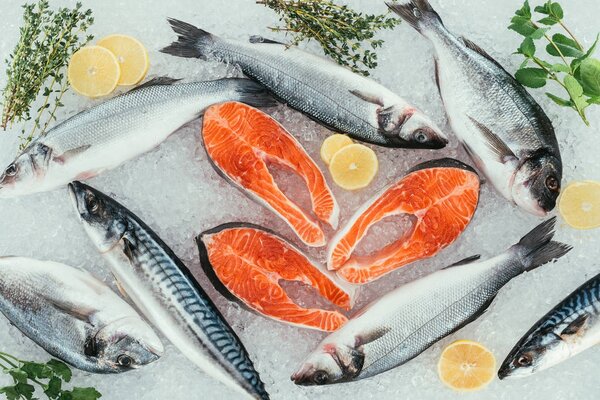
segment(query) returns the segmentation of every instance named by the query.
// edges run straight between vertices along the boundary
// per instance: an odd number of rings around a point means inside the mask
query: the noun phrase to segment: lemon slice
[[[443,383],[455,390],[462,391],[473,391],[481,389],[492,381],[496,372],[496,361],[492,353],[480,343],[468,340],[461,340],[450,344],[444,350],[438,363],[438,374]]]
[[[121,73],[118,85],[134,85],[140,82],[146,76],[149,66],[149,59],[147,51],[141,42],[134,38],[126,35],[114,34],[106,37],[98,41],[97,45],[105,48],[111,51],[116,57],[121,69]]]
[[[559,200],[559,212],[567,224],[576,229],[590,229],[600,227],[600,182],[592,181],[580,181],[578,182],[573,182],[564,189]]]
[[[98,97],[110,94],[116,88],[120,75],[120,68],[116,58],[110,51],[103,47],[97,46],[88,46],[80,49],[72,55],[68,68],[67,74],[70,85],[77,93],[90,97]]]
[[[320,155],[325,164],[329,165],[330,161],[334,154],[344,147],[353,144],[352,140],[347,136],[342,134],[333,134],[324,140],[320,150]]]
[[[354,190],[366,187],[374,178],[378,170],[378,160],[373,150],[368,147],[361,144],[350,144],[337,151],[330,160],[329,169],[335,183],[339,186],[347,190]]]

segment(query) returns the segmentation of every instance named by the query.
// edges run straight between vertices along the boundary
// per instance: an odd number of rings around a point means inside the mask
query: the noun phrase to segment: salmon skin
[[[463,231],[472,218],[478,204],[480,182],[477,174],[472,168],[455,159],[445,158],[422,163],[416,166],[403,178],[370,201],[355,214],[345,228],[340,231],[333,240],[328,253],[328,269],[337,271],[338,276],[351,283],[368,283],[402,266],[420,259],[431,257],[454,241]],[[357,256],[352,254],[358,244],[372,226],[385,218],[402,214],[412,214],[416,219],[410,231],[396,241],[373,254],[365,256]]]
[[[303,308],[294,303],[279,284],[280,280],[299,281],[316,289],[321,295],[332,303],[347,310],[352,307],[354,291],[324,268],[313,262],[290,243],[275,233],[259,226],[245,223],[227,223],[206,231],[196,238],[202,267],[217,290],[227,298],[238,303],[261,315],[298,326],[326,331],[335,331],[348,320],[344,315],[336,311],[330,311],[317,308]]]
[[[267,162],[272,162],[285,167],[302,177],[308,187],[314,213],[318,219],[336,228],[339,215],[339,208],[321,171],[295,138],[290,135],[281,125],[269,116],[256,109],[237,102],[229,102],[210,107],[205,113],[202,132],[202,140],[209,159],[219,174],[231,182],[254,200],[264,205],[285,220],[302,241],[309,246],[318,247],[326,244],[325,234],[317,222],[309,216],[285,195],[278,187],[268,169]]]

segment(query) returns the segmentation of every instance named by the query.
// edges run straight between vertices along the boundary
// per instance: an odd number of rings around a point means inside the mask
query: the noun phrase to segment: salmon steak
[[[354,298],[354,287],[342,281],[323,267],[313,262],[290,243],[278,235],[259,226],[243,223],[227,223],[202,233],[196,238],[201,264],[207,276],[218,291],[229,300],[237,302],[261,315],[298,326],[326,331],[334,331],[341,327],[348,319],[339,311],[316,308],[304,308],[296,304],[288,295],[280,283],[284,281],[298,281],[315,289],[321,296],[332,304],[347,310],[353,306]]]
[[[335,270],[338,276],[351,283],[360,284],[372,281],[398,268],[420,259],[431,257],[455,241],[469,223],[478,205],[480,182],[478,175],[472,168],[457,160],[445,158],[422,163],[416,166],[398,182],[388,188],[365,205],[354,215],[346,226],[336,234],[328,251],[328,269]],[[394,242],[373,253],[366,255],[357,255],[353,254],[358,244],[366,235],[372,226],[386,218],[407,214],[413,217],[413,222],[409,230]]]
[[[306,245],[313,247],[320,247],[326,245],[326,237],[319,223],[292,201],[280,190],[268,168],[268,162],[290,170],[302,178],[308,187],[313,212],[317,219],[336,229],[339,215],[339,208],[321,171],[295,138],[270,116],[254,108],[238,102],[228,102],[210,107],[204,115],[202,134],[203,144],[210,160],[219,174],[227,179],[253,199],[264,205],[285,220],[291,228]]]

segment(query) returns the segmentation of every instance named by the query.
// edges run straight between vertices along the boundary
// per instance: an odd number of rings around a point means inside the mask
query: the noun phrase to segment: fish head
[[[408,148],[431,149],[439,149],[445,147],[448,143],[448,138],[428,117],[419,110],[411,109],[408,110],[399,106],[392,106],[379,114],[379,123],[380,127],[393,146]]]
[[[560,193],[562,174],[562,164],[559,158],[549,153],[543,153],[536,156],[530,157],[525,160],[515,174],[511,190],[513,199],[518,206],[535,215],[544,216],[555,207],[557,199]]]
[[[537,372],[548,368],[561,362],[570,354],[567,343],[554,333],[550,332],[544,333],[543,332],[529,337],[517,344],[507,357],[501,366],[498,372],[498,377],[501,379],[519,377],[525,377]]]
[[[3,198],[13,197],[34,192],[39,181],[46,173],[48,166],[51,152],[47,145],[35,142],[29,146],[4,169],[0,176],[0,197]]]
[[[157,360],[162,354],[164,350],[163,344],[151,328],[140,317],[132,316],[119,319],[108,324],[98,331],[94,337],[86,342],[85,354],[96,359],[103,367],[116,372],[120,372],[141,367]]]
[[[95,189],[78,181],[73,181],[68,186],[70,195],[76,210],[83,224],[84,228],[100,252],[104,253],[109,251],[115,247],[123,237],[127,228],[127,218],[114,206],[113,202],[109,197]]]
[[[353,380],[361,371],[364,363],[364,354],[353,346],[349,346],[345,344],[337,344],[333,342],[328,342],[321,345],[306,358],[302,365],[290,378],[295,384],[304,386],[323,385],[349,381]]]

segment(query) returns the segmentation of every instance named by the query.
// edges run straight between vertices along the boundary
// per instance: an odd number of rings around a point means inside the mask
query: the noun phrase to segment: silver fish
[[[504,253],[485,261],[475,262],[480,256],[473,256],[425,277],[397,288],[369,305],[340,329],[324,339],[314,352],[310,354],[291,378],[297,385],[322,385],[368,378],[408,362],[438,341],[478,318],[490,304],[500,289],[513,278],[561,256],[570,250],[569,246],[552,241],[555,219],[553,218],[535,228]]]
[[[79,369],[95,373],[119,373],[143,366],[158,359],[163,351],[163,345],[152,329],[140,317],[134,309],[103,283],[95,278],[88,272],[59,263],[19,257],[0,257],[0,309],[13,325],[52,355]]]
[[[220,38],[194,26],[175,19],[169,19],[172,28],[179,36],[178,40],[160,51],[176,56],[206,59],[213,58],[239,65],[245,74],[263,84],[289,105],[334,130],[346,133],[358,140],[388,147],[427,148],[435,149],[444,147],[448,142],[447,138],[428,117],[397,95],[378,83],[324,58],[303,51],[293,46],[289,46],[253,35],[248,43]]]
[[[516,377],[524,377],[551,367],[595,345],[600,343],[600,273],[574,291],[537,322],[517,343],[506,358],[499,370],[498,375],[500,379]]]
[[[464,37],[458,38],[448,31],[437,14],[427,0],[402,0],[387,5],[420,33],[431,41],[435,50],[436,80],[452,128],[477,166],[504,197],[530,213],[542,216],[554,208],[560,191],[562,175],[562,164],[560,152],[552,123],[542,109],[523,87],[495,60],[481,48]]]
[[[77,114],[49,130],[46,135],[35,140],[0,174],[0,197],[10,197],[51,190],[64,185],[76,179],[88,179],[156,147],[181,126],[198,117],[212,104],[228,101],[240,101],[256,106],[274,105],[274,101],[262,86],[248,79],[222,79],[214,81],[174,84],[176,80],[168,78],[156,78],[126,93]]]
[[[187,357],[207,374],[248,398],[269,399],[268,395],[242,343],[188,269],[165,243],[141,220],[119,203],[95,189],[79,182],[71,182],[68,187],[77,212],[87,233],[97,248],[108,260],[121,289],[160,332]]]

